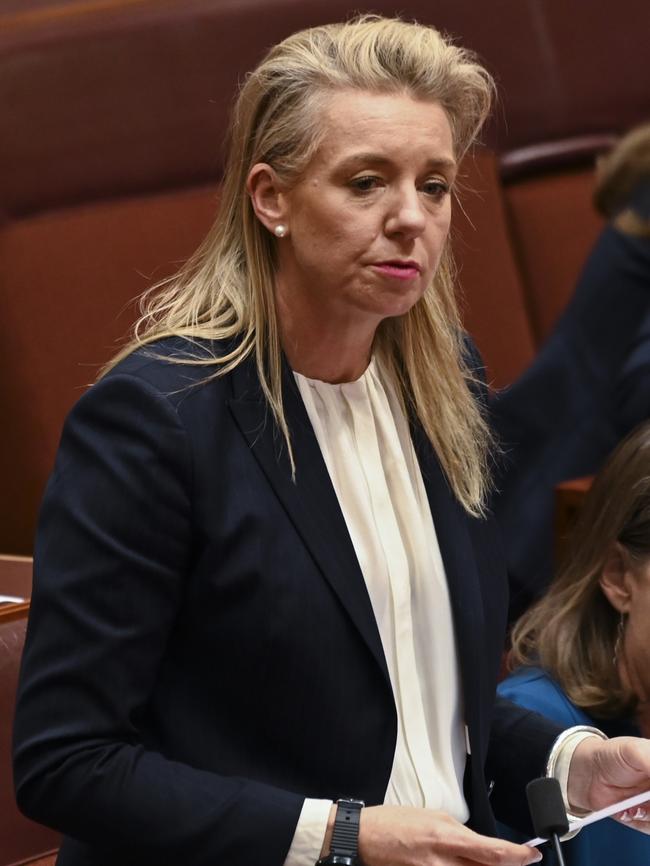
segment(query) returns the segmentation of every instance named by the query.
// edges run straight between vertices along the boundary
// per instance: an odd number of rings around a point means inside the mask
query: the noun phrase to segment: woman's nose
[[[393,235],[400,234],[406,237],[417,237],[425,230],[425,213],[416,190],[396,194],[387,213],[385,224],[386,235]]]

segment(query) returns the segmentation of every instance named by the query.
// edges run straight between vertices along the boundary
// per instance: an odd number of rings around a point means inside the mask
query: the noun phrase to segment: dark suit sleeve
[[[34,590],[17,707],[15,734],[15,775],[18,804],[31,817],[109,854],[114,862],[192,866],[283,864],[304,799],[251,780],[224,777],[170,759],[145,745],[138,731],[180,608],[192,555],[192,477],[194,470],[188,438],[171,401],[136,376],[112,375],[92,387],[76,406],[66,423],[55,469],[45,495],[36,548]]]
[[[497,819],[522,832],[533,835],[533,829],[528,810],[525,787],[529,781],[544,775],[549,754],[556,739],[569,725],[560,725],[535,712],[527,710],[502,697],[497,697],[494,708],[486,768],[487,779],[495,782],[491,797],[491,804]]]

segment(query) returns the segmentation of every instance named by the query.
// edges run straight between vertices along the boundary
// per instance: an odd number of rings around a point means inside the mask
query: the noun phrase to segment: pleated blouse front
[[[374,359],[361,377],[353,382],[333,385],[294,374],[340,504],[373,607],[387,663],[397,709],[398,727],[396,750],[385,803],[438,808],[465,823],[469,814],[462,787],[466,754],[457,651],[445,571],[422,476],[410,436],[409,425],[394,390]]]

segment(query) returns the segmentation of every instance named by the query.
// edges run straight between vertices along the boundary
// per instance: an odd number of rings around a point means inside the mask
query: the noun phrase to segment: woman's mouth
[[[380,272],[382,275],[393,278],[405,280],[414,279],[420,275],[421,270],[418,264],[412,261],[389,260],[389,261],[374,263],[373,268]]]

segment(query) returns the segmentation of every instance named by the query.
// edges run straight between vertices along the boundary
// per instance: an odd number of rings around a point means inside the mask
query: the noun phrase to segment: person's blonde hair
[[[144,297],[133,340],[104,369],[103,374],[136,348],[169,336],[230,341],[231,350],[219,357],[187,356],[174,358],[179,363],[218,365],[209,378],[227,373],[254,352],[261,386],[293,459],[288,426],[284,415],[281,384],[282,355],[273,292],[277,241],[257,219],[246,191],[247,174],[255,163],[269,163],[287,187],[299,180],[319,144],[321,108],[332,91],[354,88],[383,93],[396,93],[437,102],[444,110],[451,126],[455,159],[459,162],[477,136],[490,108],[494,87],[493,80],[471,53],[453,44],[432,27],[374,16],[363,16],[348,22],[321,26],[296,33],[272,48],[245,80],[234,107],[229,149],[218,218],[202,245],[175,276],[152,288]],[[481,515],[489,485],[488,455],[491,442],[489,430],[470,388],[473,378],[464,358],[464,338],[455,296],[451,252],[446,248],[436,275],[422,297],[404,317],[384,320],[378,329],[374,348],[399,389],[404,405],[414,409],[441,462],[453,491],[469,513]]]
[[[631,713],[637,698],[627,690],[621,681],[615,661],[620,615],[606,598],[599,583],[607,557],[617,543],[623,546],[633,565],[644,565],[650,557],[650,421],[634,429],[614,450],[597,476],[586,496],[572,535],[565,562],[545,595],[519,619],[513,630],[509,666],[539,665],[551,674],[573,703],[601,718],[616,717]]]
[[[594,196],[594,203],[599,212],[608,219],[612,219],[619,230],[627,234],[644,237],[650,237],[650,221],[639,214],[629,202],[636,188],[643,183],[650,184],[650,122],[634,128],[621,138],[609,153],[599,158],[597,166],[597,181]]]

